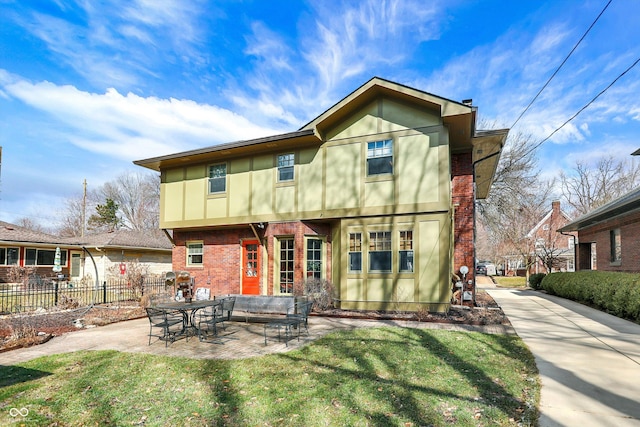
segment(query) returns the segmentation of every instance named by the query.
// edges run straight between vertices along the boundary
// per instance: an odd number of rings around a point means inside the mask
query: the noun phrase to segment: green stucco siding
[[[324,193],[323,188],[323,151],[317,148],[301,150],[299,155],[298,176],[299,188],[304,189],[298,192],[298,210],[302,212],[309,211],[318,211],[322,209],[323,205],[323,197]]]
[[[418,227],[419,245],[420,249],[417,253],[417,273],[419,292],[419,300],[427,302],[442,302],[443,298],[442,291],[443,281],[449,282],[449,275],[442,277],[441,265],[443,248],[448,248],[449,230],[446,223],[441,220],[427,220],[425,221],[420,221]]]
[[[204,218],[205,206],[205,197],[207,180],[201,178],[196,180],[189,180],[185,181],[185,194],[184,215],[186,220],[199,219]]]
[[[184,194],[184,182],[178,181],[179,182],[166,183],[161,185],[161,189],[162,213],[161,220],[165,221],[179,221],[183,220],[183,209],[185,201]]]
[[[448,164],[439,164],[439,147],[432,142],[437,140],[437,134],[428,135],[418,134],[400,137],[397,140],[397,157],[395,163],[397,174],[398,189],[397,194],[397,203],[402,204],[421,202],[435,202],[439,200],[440,182],[448,180]]]
[[[228,182],[227,195],[229,207],[229,215],[232,217],[249,215],[251,203],[250,197],[251,191],[251,163],[250,159],[241,159],[230,162],[229,174],[227,178]]]
[[[362,149],[362,143],[351,143],[344,145],[339,145],[327,147],[326,200],[326,209],[336,209],[355,208],[360,205],[360,188],[363,177],[361,169]]]
[[[273,155],[266,155],[264,156],[257,156],[253,158],[252,183],[251,190],[249,194],[251,198],[251,215],[265,215],[273,213],[273,205],[274,177],[275,173],[274,168],[274,159]]]

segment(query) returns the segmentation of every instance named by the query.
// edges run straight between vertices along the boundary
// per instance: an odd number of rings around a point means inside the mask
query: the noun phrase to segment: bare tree
[[[504,149],[495,175],[495,179],[487,199],[478,202],[478,220],[486,231],[490,244],[485,246],[499,248],[503,255],[508,255],[520,258],[524,267],[528,269],[535,261],[535,243],[526,236],[542,217],[551,197],[552,182],[544,182],[539,179],[539,172],[535,150],[531,149],[533,143],[531,136],[518,133],[509,137]]]
[[[118,176],[115,180],[105,183],[99,191],[103,199],[109,199],[114,201],[118,205],[122,218],[124,227],[135,230],[157,229],[159,225],[160,180],[158,175],[153,173],[146,174],[129,172]]]
[[[86,224],[83,224],[83,220],[87,217],[86,212],[90,212],[97,204],[97,197],[95,192],[87,192],[86,203],[84,202],[82,194],[68,198],[65,203],[64,211],[59,215],[61,223],[57,231],[57,234],[62,237],[80,237]]]
[[[563,198],[573,210],[572,215],[579,216],[586,214],[592,210],[609,202],[636,188],[640,185],[640,169],[635,159],[617,161],[611,156],[600,158],[591,168],[586,162],[578,161],[570,173],[562,173],[560,177]]]
[[[94,190],[87,191],[86,199],[81,195],[70,198],[66,201],[66,210],[60,215],[61,224],[57,232],[60,236],[74,237],[82,235],[84,217],[85,223],[89,218],[102,216],[98,210],[100,206],[104,207],[109,199],[117,206],[117,217],[122,220],[121,227],[136,230],[159,229],[159,206],[160,180],[157,174],[124,173]],[[95,232],[103,229],[92,224]]]
[[[49,231],[35,220],[31,218],[26,217],[22,217],[24,218],[21,218],[16,221],[16,225],[27,229],[33,231],[45,233],[48,233]]]

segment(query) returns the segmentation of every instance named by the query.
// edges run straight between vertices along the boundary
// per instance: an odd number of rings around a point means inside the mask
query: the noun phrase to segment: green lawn
[[[418,426],[536,425],[539,396],[539,381],[533,357],[517,336],[398,328],[377,328],[333,333],[299,350],[244,360],[198,360],[111,351],[81,352],[44,357],[16,366],[0,366],[0,426],[20,421],[25,425],[264,426]],[[25,418],[12,409],[29,409]]]
[[[519,287],[524,288],[526,285],[526,277],[514,277],[496,276],[492,276],[497,285],[501,287],[512,287],[514,288]]]

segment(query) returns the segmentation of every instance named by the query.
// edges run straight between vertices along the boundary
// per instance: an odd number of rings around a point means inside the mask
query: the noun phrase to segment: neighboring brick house
[[[133,162],[161,173],[160,227],[172,231],[174,242],[173,270],[189,271],[198,287],[208,287],[213,295],[240,294],[291,295],[294,286],[312,277],[333,281],[339,307],[346,309],[387,309],[446,311],[451,298],[451,275],[464,265],[474,269],[474,199],[486,198],[508,130],[476,131],[476,109],[469,101],[460,103],[375,77],[296,132],[263,138],[229,143]],[[469,290],[474,291],[473,273],[469,275]]]
[[[571,217],[561,209],[559,201],[552,201],[552,208],[528,234],[527,237],[533,241],[533,246],[535,250],[536,261],[530,269],[530,273],[543,273],[561,271],[575,271],[574,254],[574,250],[576,233],[569,233],[563,234],[557,230],[571,221]]]
[[[640,272],[640,187],[623,196],[582,216],[559,229],[564,232],[577,232],[578,238],[578,243],[576,252],[577,262],[576,270],[596,270],[634,272]]]
[[[99,280],[104,280],[111,266],[136,260],[147,266],[150,272],[160,274],[171,270],[172,245],[168,237],[155,231],[142,232],[127,230],[120,230],[110,233],[87,235],[83,237],[63,238],[31,230],[12,224],[0,221],[0,282],[8,282],[10,266],[33,267],[40,277],[53,277],[57,275],[53,270],[56,247],[61,249],[61,273],[72,280],[78,280],[88,275],[94,280],[97,268]],[[95,268],[86,253],[90,253],[96,263]]]

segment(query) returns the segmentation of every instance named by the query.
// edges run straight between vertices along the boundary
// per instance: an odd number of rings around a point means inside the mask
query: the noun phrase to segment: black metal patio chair
[[[234,307],[236,299],[235,297],[223,297],[225,298],[221,298],[222,312],[223,317],[226,321],[230,321]],[[223,322],[223,328],[226,329],[226,328]]]
[[[165,347],[167,347],[169,341],[173,343],[175,340],[177,335],[184,330],[184,317],[181,313],[177,312],[162,310],[150,307],[146,307],[146,311],[150,324],[149,341],[149,345],[151,345],[151,338],[156,336],[160,340],[165,341]],[[154,333],[154,327],[158,331]]]
[[[224,329],[224,321],[227,320],[223,315],[223,305],[220,303],[197,311],[198,318],[197,323],[198,336],[200,341],[204,341],[212,330],[214,336],[217,336],[217,325],[221,323]]]
[[[300,302],[289,308],[285,318],[297,321],[298,327],[304,325],[305,329],[308,335],[308,317],[311,311],[314,302]]]

